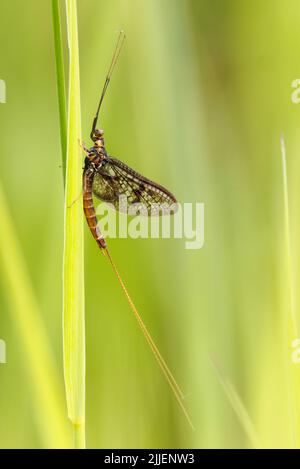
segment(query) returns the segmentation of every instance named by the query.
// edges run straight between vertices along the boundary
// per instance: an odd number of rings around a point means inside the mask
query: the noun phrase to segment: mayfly
[[[162,186],[148,179],[129,167],[124,163],[113,157],[108,155],[105,147],[103,130],[97,129],[97,123],[102,103],[106,92],[116,63],[125,39],[125,34],[120,32],[116,47],[102,91],[96,114],[94,119],[90,136],[94,144],[90,149],[83,147],[86,154],[83,176],[83,206],[86,219],[91,232],[97,243],[101,249],[106,249],[106,243],[97,225],[97,220],[93,200],[93,195],[102,201],[112,203],[117,210],[121,210],[120,204],[120,200],[125,197],[127,202],[126,207],[134,204],[142,206],[148,215],[154,214],[152,208],[156,207],[170,208],[174,212],[176,209],[176,199],[173,194]]]
[[[125,39],[125,35],[121,30],[115,50],[105,81],[96,113],[93,122],[90,136],[94,144],[91,148],[82,147],[86,155],[83,173],[83,206],[86,219],[91,232],[101,250],[108,258],[113,268],[130,306],[147,341],[179,404],[193,429],[193,425],[183,403],[183,394],[146,327],[137,309],[134,304],[110,254],[106,242],[99,229],[93,199],[93,194],[102,201],[111,203],[117,210],[121,210],[120,203],[120,197],[126,197],[128,207],[134,204],[141,205],[145,208],[147,215],[153,215],[152,206],[170,208],[169,213],[175,212],[177,207],[176,197],[162,186],[148,179],[129,167],[124,163],[108,154],[105,147],[103,130],[97,129],[97,123],[102,103],[105,95],[115,66]]]

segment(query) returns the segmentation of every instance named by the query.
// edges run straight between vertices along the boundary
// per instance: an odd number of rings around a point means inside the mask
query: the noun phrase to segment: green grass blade
[[[259,448],[261,447],[257,433],[254,427],[253,423],[247,410],[244,404],[235,387],[229,378],[225,374],[219,365],[215,360],[211,359],[212,364],[217,374],[221,384],[230,403],[238,419],[248,438],[250,443],[253,448]]]
[[[290,318],[292,322],[292,326],[294,337],[298,337],[298,329],[297,320],[295,312],[294,299],[294,292],[292,274],[291,254],[290,239],[290,225],[289,208],[288,185],[287,171],[286,158],[286,151],[284,139],[284,135],[281,135],[280,143],[281,145],[282,174],[283,180],[283,186],[284,208],[285,232],[286,251],[287,269],[287,282],[289,290],[289,310]]]
[[[65,225],[63,279],[63,327],[64,349],[64,370],[68,415],[74,427],[74,439],[76,447],[85,447],[84,433],[85,417],[85,331],[84,308],[84,273],[83,250],[83,215],[82,204],[76,201],[82,190],[82,159],[78,140],[81,135],[80,100],[79,59],[76,0],[66,0],[67,21],[69,50],[69,75],[68,106],[67,149],[65,210]]]
[[[57,82],[58,98],[59,107],[60,129],[61,144],[62,158],[62,166],[64,182],[65,182],[66,162],[67,140],[67,122],[66,101],[65,78],[63,55],[62,39],[61,34],[61,24],[60,15],[59,0],[52,0],[52,13],[53,21],[54,43],[55,49],[56,71]]]
[[[67,141],[67,123],[66,100],[65,79],[63,55],[62,39],[61,34],[61,26],[59,0],[52,0],[52,14],[53,22],[54,42],[56,66],[56,71],[57,85],[59,109],[60,127],[61,148],[62,154],[62,167],[64,183],[65,183],[66,163]]]
[[[71,443],[69,431],[67,427],[66,411],[63,399],[63,389],[59,380],[57,369],[54,362],[47,335],[41,319],[41,315],[16,235],[13,221],[10,215],[2,188],[0,186],[0,216],[1,220],[0,241],[0,271],[4,282],[13,322],[18,334],[24,356],[26,371],[29,377],[28,381],[32,388],[33,402],[33,410],[39,426],[40,433],[44,446],[52,448],[69,447]]]
[[[299,395],[300,385],[299,364],[292,361],[292,342],[299,337],[297,319],[295,309],[295,292],[292,271],[291,243],[290,222],[289,207],[288,184],[285,141],[283,135],[281,135],[280,143],[281,149],[282,174],[283,188],[284,210],[285,245],[286,261],[286,266],[285,275],[288,292],[288,302],[287,315],[284,319],[284,324],[287,325],[287,331],[286,338],[288,342],[287,347],[287,362],[289,401],[289,409],[291,425],[291,431],[292,447],[300,448],[300,402]]]

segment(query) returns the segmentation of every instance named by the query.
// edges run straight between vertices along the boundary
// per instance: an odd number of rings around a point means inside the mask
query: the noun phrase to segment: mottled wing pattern
[[[138,212],[143,215],[158,215],[166,213],[173,213],[176,211],[176,199],[168,190],[141,175],[116,158],[108,157],[105,162],[95,173],[93,185],[93,192],[95,196],[104,201],[112,203],[116,209],[122,212],[137,213]],[[132,211],[133,207],[134,205],[134,212]]]

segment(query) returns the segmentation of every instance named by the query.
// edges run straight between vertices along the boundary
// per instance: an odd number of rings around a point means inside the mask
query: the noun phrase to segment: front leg
[[[79,139],[78,138],[78,142],[83,151],[86,155],[89,155],[89,151],[87,147],[86,147],[84,142]]]

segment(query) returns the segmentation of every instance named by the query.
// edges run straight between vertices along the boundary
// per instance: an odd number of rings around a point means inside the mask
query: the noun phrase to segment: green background
[[[298,1],[260,0],[78,0],[82,119],[82,138],[88,145],[91,123],[119,29],[126,30],[127,40],[103,106],[102,121],[107,151],[148,177],[168,187],[180,201],[205,203],[205,246],[199,250],[185,250],[183,240],[115,239],[108,242],[119,269],[151,333],[185,393],[185,402],[197,431],[190,430],[141,333],[111,270],[85,226],[87,389],[87,447],[149,448],[252,447],[248,429],[250,418],[257,434],[256,444],[265,447],[288,447],[300,445],[297,430],[297,387],[290,386],[289,287],[293,285],[294,312],[298,309],[297,287],[299,276],[299,127],[300,105],[291,103],[292,81],[300,76],[300,14]],[[47,0],[0,1],[0,78],[6,81],[7,104],[0,104],[0,178],[37,301],[63,389],[62,350],[62,318],[63,190],[51,5]],[[32,376],[19,324],[14,315],[5,269],[0,270],[0,337],[6,341],[8,363],[0,365],[0,448],[45,447],[50,445],[36,420],[42,414],[32,393]],[[280,143],[280,132],[284,132],[287,150],[291,227],[291,280],[287,267]],[[292,375],[297,377],[297,365],[293,365]],[[237,394],[245,406],[237,404]]]

